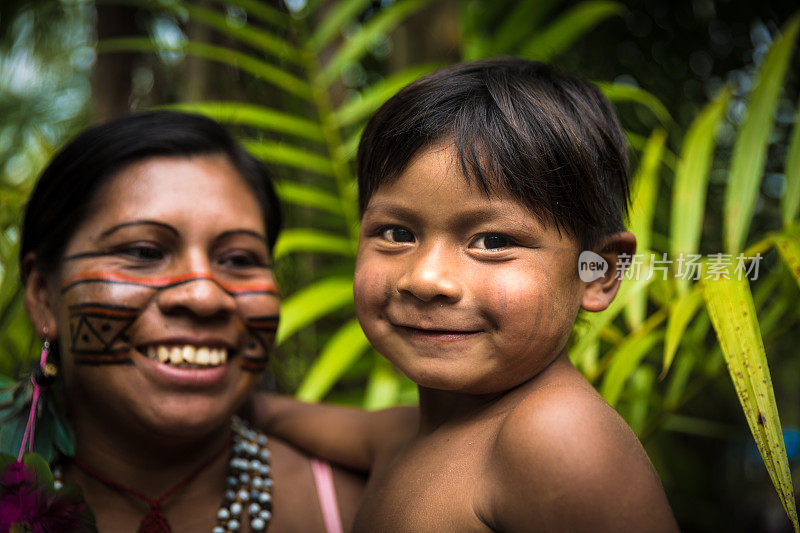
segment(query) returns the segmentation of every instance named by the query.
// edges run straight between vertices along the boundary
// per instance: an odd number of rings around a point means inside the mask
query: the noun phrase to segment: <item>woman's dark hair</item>
[[[229,160],[252,190],[263,212],[269,249],[273,250],[281,225],[279,204],[266,167],[242,148],[220,124],[206,117],[169,111],[143,113],[116,119],[85,130],[63,147],[43,172],[35,186],[26,207],[21,234],[20,255],[21,262],[31,250],[36,253],[36,266],[46,273],[53,273],[57,269],[65,247],[74,232],[86,217],[93,198],[100,186],[126,166],[151,157],[164,156],[190,157],[200,155],[223,155]]]
[[[584,249],[594,247],[603,236],[624,229],[622,218],[627,210],[629,191],[629,168],[625,136],[608,100],[589,82],[558,72],[548,65],[518,58],[499,58],[453,65],[437,71],[405,87],[383,105],[370,120],[361,137],[357,159],[360,207],[363,212],[375,191],[400,175],[418,152],[440,142],[452,142],[465,178],[475,183],[488,195],[496,191],[504,191],[524,204],[544,223],[550,223],[578,238]]]

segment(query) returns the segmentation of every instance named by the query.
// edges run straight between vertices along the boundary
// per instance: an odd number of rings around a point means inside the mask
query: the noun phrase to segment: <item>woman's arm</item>
[[[251,417],[255,426],[268,433],[283,439],[313,455],[362,472],[369,471],[377,454],[382,449],[415,430],[417,421],[416,408],[401,407],[372,412],[350,407],[304,403],[287,396],[259,392],[251,398]]]

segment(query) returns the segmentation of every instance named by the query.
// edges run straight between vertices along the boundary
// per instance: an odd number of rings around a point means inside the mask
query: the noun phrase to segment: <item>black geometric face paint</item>
[[[127,331],[151,298],[160,291],[185,284],[205,280],[217,284],[221,289],[235,298],[246,326],[253,339],[251,345],[241,350],[238,358],[240,367],[247,372],[260,373],[265,370],[278,323],[278,315],[262,315],[264,308],[276,308],[278,293],[277,288],[270,280],[247,284],[234,284],[222,283],[207,272],[197,272],[176,276],[149,278],[131,277],[116,273],[102,272],[85,272],[72,277],[61,287],[61,294],[74,297],[79,302],[68,307],[70,327],[70,346],[76,365],[133,365],[130,355],[132,346]],[[133,305],[119,305],[120,301]]]

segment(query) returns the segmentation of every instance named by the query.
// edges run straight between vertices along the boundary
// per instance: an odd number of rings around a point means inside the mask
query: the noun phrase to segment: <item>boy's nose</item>
[[[461,298],[463,288],[456,274],[458,267],[454,257],[442,246],[434,246],[429,249],[422,248],[411,258],[407,268],[397,282],[397,291],[412,295],[418,299],[427,302],[439,298],[449,301],[456,301]]]

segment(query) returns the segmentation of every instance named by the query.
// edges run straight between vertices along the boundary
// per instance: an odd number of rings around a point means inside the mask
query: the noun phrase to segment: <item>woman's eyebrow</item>
[[[266,241],[266,235],[250,229],[236,229],[223,232],[217,236],[216,240],[221,240],[228,237],[241,234],[248,235],[256,238],[262,241]]]
[[[177,229],[170,225],[165,223],[153,220],[137,220],[135,221],[125,222],[116,225],[106,230],[99,235],[100,239],[108,237],[117,231],[126,227],[141,225],[153,225],[167,230],[176,236],[180,236]]]

